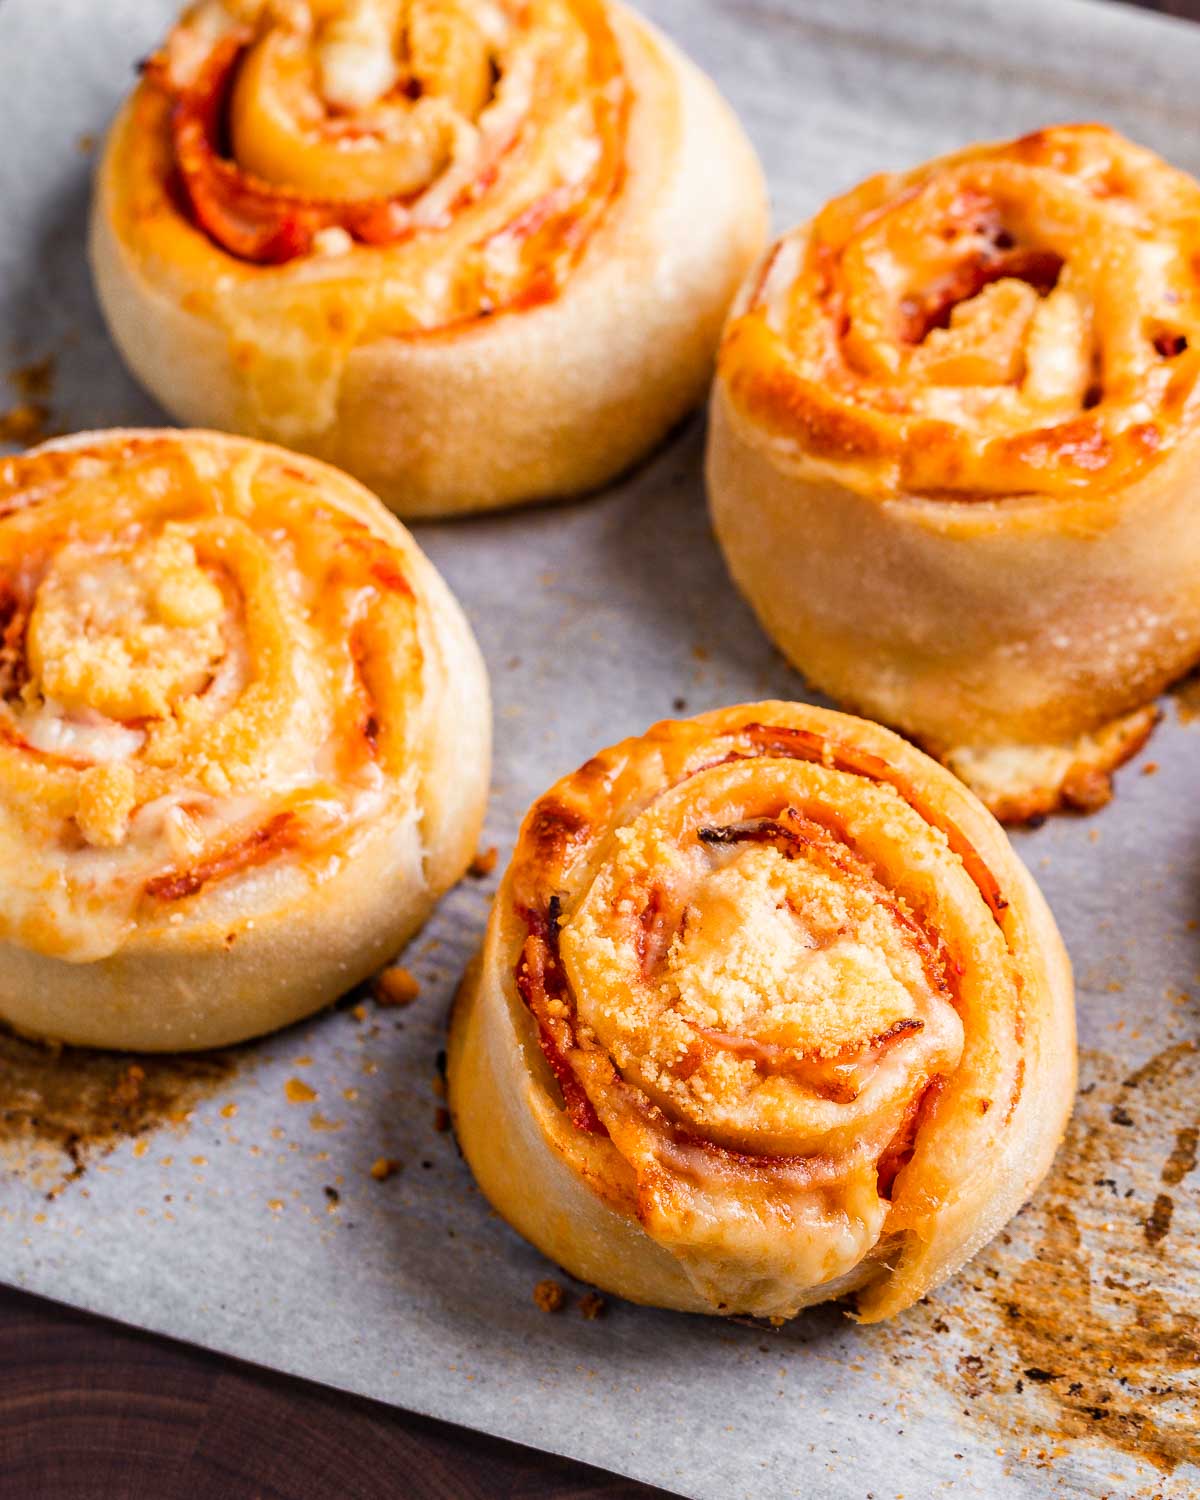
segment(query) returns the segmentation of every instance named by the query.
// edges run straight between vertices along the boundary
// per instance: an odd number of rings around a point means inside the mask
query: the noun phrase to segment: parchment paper
[[[1084,1094],[1055,1176],[1007,1232],[939,1296],[889,1326],[858,1331],[838,1308],[819,1310],[780,1332],[611,1304],[600,1320],[580,1317],[578,1286],[557,1315],[538,1310],[530,1292],[553,1269],[488,1213],[448,1135],[436,1131],[433,1081],[449,996],[482,928],[494,877],[458,889],[407,955],[423,994],[406,1012],[342,1009],[237,1055],[235,1069],[198,1095],[189,1119],[119,1147],[71,1181],[65,1158],[0,1176],[0,1275],[15,1285],[240,1357],[597,1464],[697,1497],[1099,1495],[1193,1496],[1200,1492],[1196,1429],[1200,1221],[1187,1132],[1197,1124],[1197,886],[1200,834],[1195,765],[1200,736],[1172,707],[1146,753],[1120,776],[1117,802],[1089,821],[1059,821],[1015,839],[1055,908],[1078,972]],[[1200,29],[1081,0],[646,0],[644,8],[713,72],[745,120],[770,172],[778,227],[795,221],[863,175],[969,141],[1072,118],[1104,118],[1192,170],[1200,169]],[[594,750],[685,704],[692,711],[762,695],[804,696],[804,685],[771,650],[729,584],[706,523],[700,478],[701,421],[697,418],[628,482],[586,503],[416,531],[468,610],[489,661],[496,700],[496,768],[487,836],[505,860],[520,814],[534,795]],[[0,7],[0,370],[55,356],[49,423],[56,430],[163,420],[129,379],[105,336],[85,272],[83,242],[92,154],[88,150],[173,13],[175,0],[5,0]],[[368,1173],[380,1156],[405,1164],[388,1182]]]

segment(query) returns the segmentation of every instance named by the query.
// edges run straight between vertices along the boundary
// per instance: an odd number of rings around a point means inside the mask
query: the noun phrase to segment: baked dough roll
[[[216,1047],[275,1029],[326,1005],[385,961],[419,928],[442,893],[461,876],[477,844],[489,772],[487,677],[469,628],[448,590],[400,524],[360,485],[324,465],[262,444],[205,433],[161,431],[90,433],[0,463],[0,1019],[23,1032],[76,1044],[155,1051]]]
[[[101,165],[92,220],[93,269],[111,330],[134,373],[179,420],[282,442],[347,468],[405,516],[462,513],[580,492],[606,482],[641,456],[704,396],[728,303],[766,238],[765,186],[753,151],[715,87],[642,19],[603,0],[204,0],[186,11],[114,125]]]
[[[661,724],[598,755],[533,804],[495,903],[481,955],[463,986],[451,1024],[449,1098],[460,1144],[486,1196],[517,1230],[574,1275],[631,1300],[696,1312],[789,1317],[805,1306],[857,1290],[859,1317],[873,1322],[907,1307],[960,1266],[1020,1207],[1049,1166],[1069,1114],[1075,1075],[1073,992],[1069,964],[1049,910],[997,824],[956,778],[887,729],[813,706],[768,701]]]
[[[1108,800],[1110,771],[1142,744],[1154,721],[1153,697],[1200,658],[1200,533],[1194,505],[1200,474],[1197,374],[1200,369],[1200,185],[1104,127],[1055,127],[1007,144],[974,147],[899,175],[876,176],[776,244],[742,290],[724,336],[712,409],[708,480],[715,528],[736,581],[783,652],[820,691],[915,738],[965,779],[1000,818],[1015,820]]]

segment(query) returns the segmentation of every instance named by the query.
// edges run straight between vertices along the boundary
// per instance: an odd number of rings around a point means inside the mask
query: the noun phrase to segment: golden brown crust
[[[1147,705],[1065,745],[1018,745],[944,750],[937,757],[975,792],[999,820],[1007,824],[1029,824],[1062,810],[1091,814],[1106,805],[1113,796],[1112,774],[1144,747],[1160,716],[1156,707]]]
[[[970,148],[898,175],[874,177],[783,238],[743,289],[723,339],[711,426],[708,480],[716,530],[736,580],[783,651],[820,690],[907,733],[958,768],[975,767],[972,784],[999,815],[1018,819],[1101,801],[1105,778],[1144,738],[1147,702],[1200,657],[1200,543],[1190,512],[1200,458],[1200,320],[1194,240],[1200,189],[1192,179],[1102,126],[1059,126],[1012,142]]]
[[[289,443],[350,469],[405,515],[480,509],[591,488],[630,464],[703,394],[725,309],[765,235],[765,193],[750,147],[713,87],[638,18],[600,0],[498,0],[469,10],[448,0],[380,1],[376,11],[410,17],[373,54],[383,94],[349,105],[326,75],[332,22],[305,3],[279,13],[251,0],[208,0],[188,13],[115,124],[99,175],[91,247],[100,294],[116,338],[136,373],[180,419]],[[416,42],[418,17],[435,17],[451,54],[449,72]],[[482,57],[497,77],[479,93],[463,81]],[[221,155],[220,112],[228,116],[232,156]]]
[[[0,704],[0,848],[6,873],[0,897],[0,1017],[22,1031],[79,1043],[150,1050],[218,1046],[284,1024],[333,999],[396,950],[470,861],[481,818],[488,763],[487,696],[482,664],[456,605],[403,529],[365,490],[324,465],[246,440],[165,431],[87,434],[0,464],[0,555],[5,643]]]
[[[1070,968],[1044,904],[995,823],[957,781],[903,741],[874,725],[798,704],[765,703],[664,723],[595,757],[533,805],[498,895],[480,961],[463,986],[452,1024],[449,1095],[462,1147],[484,1191],[517,1228],[574,1273],[630,1298],[695,1310],[790,1317],[801,1307],[861,1286],[863,1317],[888,1316],[950,1273],[1020,1205],[1047,1167],[1069,1110],[1074,1068]]]

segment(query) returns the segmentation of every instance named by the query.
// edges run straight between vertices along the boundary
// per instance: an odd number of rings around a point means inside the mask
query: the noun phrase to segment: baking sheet
[[[1030,1207],[949,1288],[889,1326],[858,1331],[837,1308],[816,1310],[782,1331],[647,1311],[611,1301],[599,1320],[580,1316],[583,1289],[566,1280],[488,1213],[439,1118],[434,1082],[449,995],[481,931],[498,872],[454,891],[405,960],[423,982],[420,1000],[402,1012],[353,1003],[267,1042],[186,1067],[150,1063],[129,1094],[126,1063],[63,1059],[40,1146],[0,1139],[0,1276],[15,1285],[239,1357],[591,1462],[697,1497],[1102,1495],[1193,1496],[1200,1492],[1196,1422],[1200,1352],[1200,1210],[1197,1179],[1200,805],[1195,795],[1200,730],[1185,692],[1104,813],[1086,821],[1058,821],[1015,839],[1053,904],[1078,971],[1083,1087],[1074,1124],[1053,1176]],[[863,175],[972,140],[1069,118],[1104,118],[1193,170],[1200,169],[1200,29],[1082,0],[647,0],[643,7],[718,77],[764,155],[782,227]],[[522,810],[546,784],[602,746],[663,716],[766,695],[804,696],[803,684],[770,649],[728,583],[704,518],[698,418],[626,483],[589,502],[416,531],[470,614],[491,668],[496,704],[496,767],[487,838],[505,860]],[[4,0],[0,7],[0,353],[17,424],[55,430],[163,420],[125,374],[103,331],[84,270],[83,241],[94,140],[174,11],[174,0]],[[117,1129],[108,1154],[70,1141],[75,1086]],[[0,1107],[41,1084],[13,1051],[0,1052]],[[552,1315],[533,1304],[534,1284],[553,1274],[568,1288],[568,1306]],[[380,1157],[403,1164],[386,1182],[369,1174]]]

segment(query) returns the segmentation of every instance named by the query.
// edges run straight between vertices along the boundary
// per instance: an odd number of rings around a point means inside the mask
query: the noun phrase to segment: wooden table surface
[[[341,1500],[498,1500],[650,1500],[665,1493],[597,1470],[266,1372],[0,1288],[0,1500]],[[1143,7],[1200,21],[1200,0],[1132,0]]]

